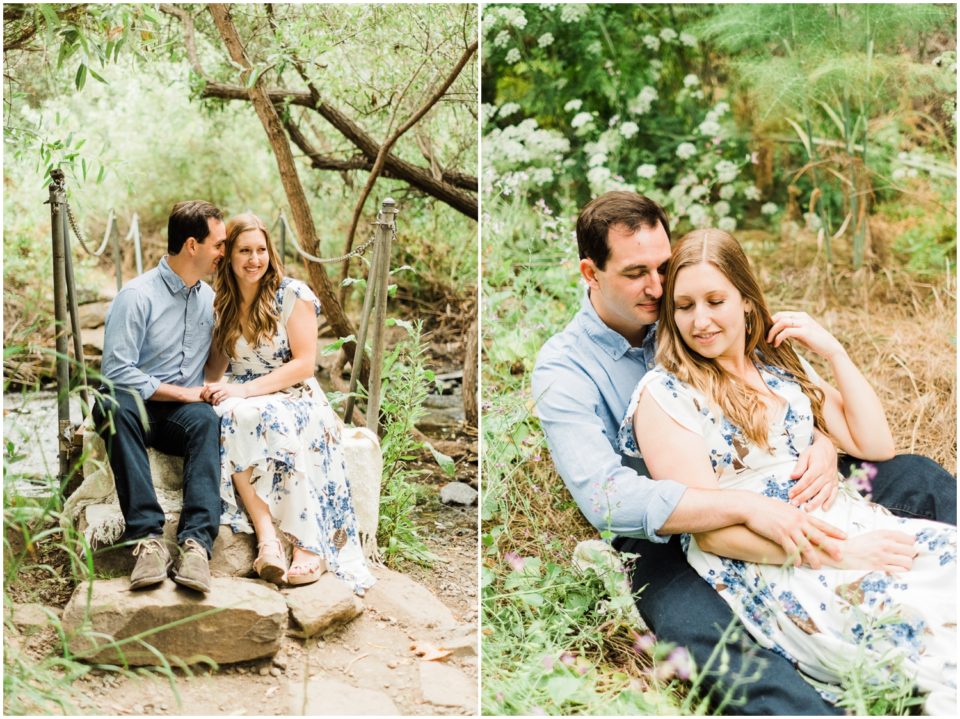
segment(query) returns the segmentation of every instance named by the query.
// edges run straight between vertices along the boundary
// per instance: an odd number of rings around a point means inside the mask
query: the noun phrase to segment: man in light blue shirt
[[[168,253],[156,267],[126,284],[114,300],[107,314],[101,371],[105,381],[104,396],[94,407],[94,421],[105,442],[126,527],[123,539],[138,540],[134,551],[137,561],[131,575],[131,588],[140,589],[163,582],[174,563],[162,538],[164,515],[153,485],[147,453],[147,446],[184,458],[183,504],[177,535],[181,558],[173,577],[181,585],[206,593],[210,585],[208,560],[219,528],[220,507],[219,420],[211,405],[201,399],[205,363],[210,349],[213,326],[213,290],[200,278],[210,274],[223,258],[225,235],[222,213],[209,202],[188,201],[175,204],[168,221]]]
[[[651,200],[631,192],[609,192],[593,200],[582,210],[577,223],[581,273],[588,288],[579,312],[563,331],[549,339],[539,354],[531,382],[538,412],[556,468],[585,517],[600,531],[615,534],[614,547],[639,556],[633,564],[633,590],[644,590],[637,603],[641,614],[660,639],[686,646],[701,668],[735,617],[721,597],[690,567],[673,535],[708,531],[741,523],[778,544],[818,545],[836,555],[838,530],[812,517],[798,507],[816,508],[837,489],[837,455],[831,441],[822,434],[800,458],[793,475],[797,480],[788,503],[749,492],[692,488],[675,481],[650,479],[642,462],[620,455],[616,438],[634,387],[654,362],[655,334],[663,277],[670,254],[669,222],[663,209]],[[837,714],[782,656],[751,643],[752,647],[728,646],[729,668],[721,675],[705,676],[704,688],[717,699],[733,690],[736,702],[728,708],[748,714]],[[871,496],[896,513],[956,523],[955,483],[947,472],[926,458],[904,455],[878,465]],[[766,668],[755,682],[733,687],[758,657]],[[816,554],[805,553],[804,560],[818,567]]]

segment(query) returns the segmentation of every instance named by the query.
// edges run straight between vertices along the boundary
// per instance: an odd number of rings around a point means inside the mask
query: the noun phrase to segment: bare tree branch
[[[315,110],[370,159],[375,162],[380,145],[351,119],[312,93],[297,90],[267,89],[267,94],[274,105],[282,105],[287,102]],[[391,153],[385,159],[384,166],[393,172],[397,178],[406,181],[427,194],[440,200],[465,215],[476,220],[478,216],[477,199],[450,184],[435,180],[429,171],[399,158]],[[201,97],[249,101],[246,89],[240,86],[209,81],[201,93]]]
[[[456,79],[478,47],[478,40],[474,40],[465,50],[460,59],[447,76],[427,99],[380,147],[372,169],[365,185],[355,205],[343,252],[345,254],[351,250],[357,225],[365,203],[383,167],[387,155],[400,137],[417,123],[440,99]],[[346,279],[348,266],[345,262],[341,274],[341,279]]]
[[[195,27],[192,15],[186,10],[176,5],[168,4],[160,4],[159,9],[163,12],[178,18],[183,26],[184,43],[187,55],[191,65],[195,72],[202,78],[207,79],[207,75],[199,61],[199,57],[197,52],[195,36]]]

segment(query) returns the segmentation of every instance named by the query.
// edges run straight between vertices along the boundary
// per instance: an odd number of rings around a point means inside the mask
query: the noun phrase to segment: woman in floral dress
[[[790,475],[800,451],[812,443],[814,428],[831,436],[844,452],[868,460],[884,460],[894,455],[894,441],[878,398],[838,341],[804,313],[782,312],[772,317],[742,249],[733,237],[719,230],[696,230],[678,241],[670,260],[658,327],[657,368],[645,375],[635,391],[620,432],[620,445],[628,454],[642,455],[653,478],[672,478],[694,487],[741,490],[789,501]],[[834,546],[811,547],[804,539],[793,556],[742,524],[682,538],[689,563],[728,602],[757,641],[785,656],[831,700],[838,699],[837,686],[853,673],[874,670],[893,680],[913,683],[925,696],[925,712],[956,715],[956,527],[927,520],[897,518],[842,482],[838,493],[811,513],[846,533]],[[795,341],[828,360],[839,389],[826,384],[789,346]],[[800,564],[800,551],[814,552],[816,568]]]
[[[232,525],[233,531],[256,532],[259,551],[254,567],[261,577],[275,583],[304,584],[317,580],[328,567],[360,594],[375,582],[363,558],[341,444],[342,426],[314,377],[319,302],[306,284],[283,276],[283,267],[262,221],[253,214],[242,214],[228,221],[225,255],[215,279],[217,318],[203,398],[214,405],[221,417],[221,495],[224,511],[221,522]],[[273,522],[293,540],[294,550],[289,569]],[[229,381],[218,381],[229,368]]]

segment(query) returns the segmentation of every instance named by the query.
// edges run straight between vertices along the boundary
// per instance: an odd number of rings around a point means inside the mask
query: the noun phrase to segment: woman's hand
[[[833,566],[842,569],[859,569],[889,572],[900,572],[909,570],[919,552],[915,547],[915,536],[892,530],[876,530],[842,541],[841,546],[842,557],[838,563],[828,562]]]
[[[247,390],[244,384],[223,382],[216,382],[205,385],[201,393],[201,399],[215,406],[221,402],[231,397],[248,398]]]
[[[837,467],[837,451],[831,439],[816,430],[813,444],[800,454],[791,476],[796,481],[789,491],[790,503],[810,511],[821,507],[825,510],[830,509],[839,492],[839,475]]]
[[[844,348],[836,338],[805,312],[795,312],[790,311],[777,313],[772,316],[773,324],[766,339],[777,348],[786,339],[794,339],[812,351],[827,359],[839,354],[845,353]]]

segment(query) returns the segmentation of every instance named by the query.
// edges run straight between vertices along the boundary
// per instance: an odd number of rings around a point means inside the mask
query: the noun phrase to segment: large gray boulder
[[[80,583],[65,609],[62,623],[67,634],[70,650],[86,662],[125,662],[130,665],[161,665],[161,659],[144,644],[148,644],[167,658],[191,664],[207,658],[222,664],[245,661],[276,654],[287,627],[288,608],[283,598],[273,586],[258,580],[219,577],[212,580],[211,591],[205,595],[183,588],[168,580],[150,590],[131,591],[126,578]],[[122,643],[119,649],[103,645],[134,637],[141,639]]]

